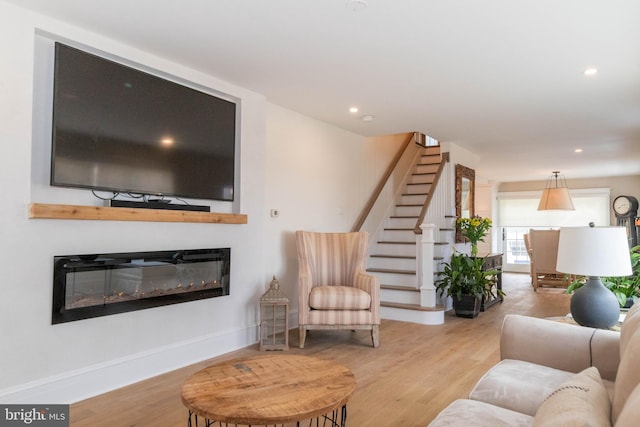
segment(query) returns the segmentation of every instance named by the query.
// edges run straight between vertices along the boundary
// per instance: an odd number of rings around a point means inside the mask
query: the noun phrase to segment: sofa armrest
[[[510,359],[521,360],[575,373],[579,372],[591,366],[596,366],[604,379],[615,380],[615,375],[619,361],[619,333],[557,322],[550,320],[510,314],[505,317],[502,329],[500,345],[500,351],[501,359]]]
[[[312,281],[311,274],[304,269],[300,269],[298,277],[298,321],[299,325],[307,325],[309,322],[309,314],[310,310],[309,303],[309,295],[313,286]]]
[[[592,366],[597,367],[602,378],[611,381],[615,381],[620,360],[620,333],[615,331],[598,329],[595,333],[594,337],[591,343],[592,355]]]

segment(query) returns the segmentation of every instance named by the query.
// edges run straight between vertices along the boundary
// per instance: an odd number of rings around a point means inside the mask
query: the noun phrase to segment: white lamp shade
[[[556,270],[564,273],[588,276],[628,276],[632,274],[629,249],[626,231],[625,227],[573,227],[560,229]]]
[[[537,210],[573,210],[575,209],[567,187],[558,187],[556,188],[546,188],[542,193]]]

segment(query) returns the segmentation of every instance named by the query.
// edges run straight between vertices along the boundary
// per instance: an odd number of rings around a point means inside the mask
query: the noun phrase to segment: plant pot
[[[475,318],[479,314],[481,305],[481,298],[479,298],[474,295],[462,295],[459,300],[456,295],[452,295],[454,309],[456,316],[460,317],[469,318]]]

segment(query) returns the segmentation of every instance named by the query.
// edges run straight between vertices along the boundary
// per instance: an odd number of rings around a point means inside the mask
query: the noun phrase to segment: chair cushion
[[[597,368],[590,367],[575,375],[561,385],[545,399],[536,413],[533,422],[533,427],[610,427],[611,406],[608,394],[601,379]]]
[[[360,289],[348,286],[316,286],[311,289],[309,300],[309,304],[312,309],[321,310],[362,310],[369,309],[371,304],[371,298],[368,293]]]
[[[478,382],[470,394],[469,398],[487,403],[529,415],[534,416],[543,400],[561,384],[576,375],[573,373],[519,360],[505,359],[492,367]]]
[[[308,323],[304,325],[311,329],[319,325],[321,330],[325,326],[332,326],[339,328],[343,326],[368,325],[378,324],[380,323],[375,321],[371,311],[367,310],[311,310],[308,314]]]
[[[534,417],[478,401],[460,399],[453,402],[439,413],[437,417],[429,424],[429,427],[471,426],[476,427],[527,427],[532,425]]]

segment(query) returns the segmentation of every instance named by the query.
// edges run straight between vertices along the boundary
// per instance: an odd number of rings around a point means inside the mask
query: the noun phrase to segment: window
[[[597,226],[610,226],[610,189],[606,188],[569,190],[576,210],[572,211],[537,211],[541,191],[529,192],[512,192],[498,193],[498,213],[497,222],[502,231],[503,247],[505,270],[525,272],[529,270],[529,259],[524,246],[523,236],[530,228],[541,229],[557,228],[572,226],[586,226],[592,222]]]

